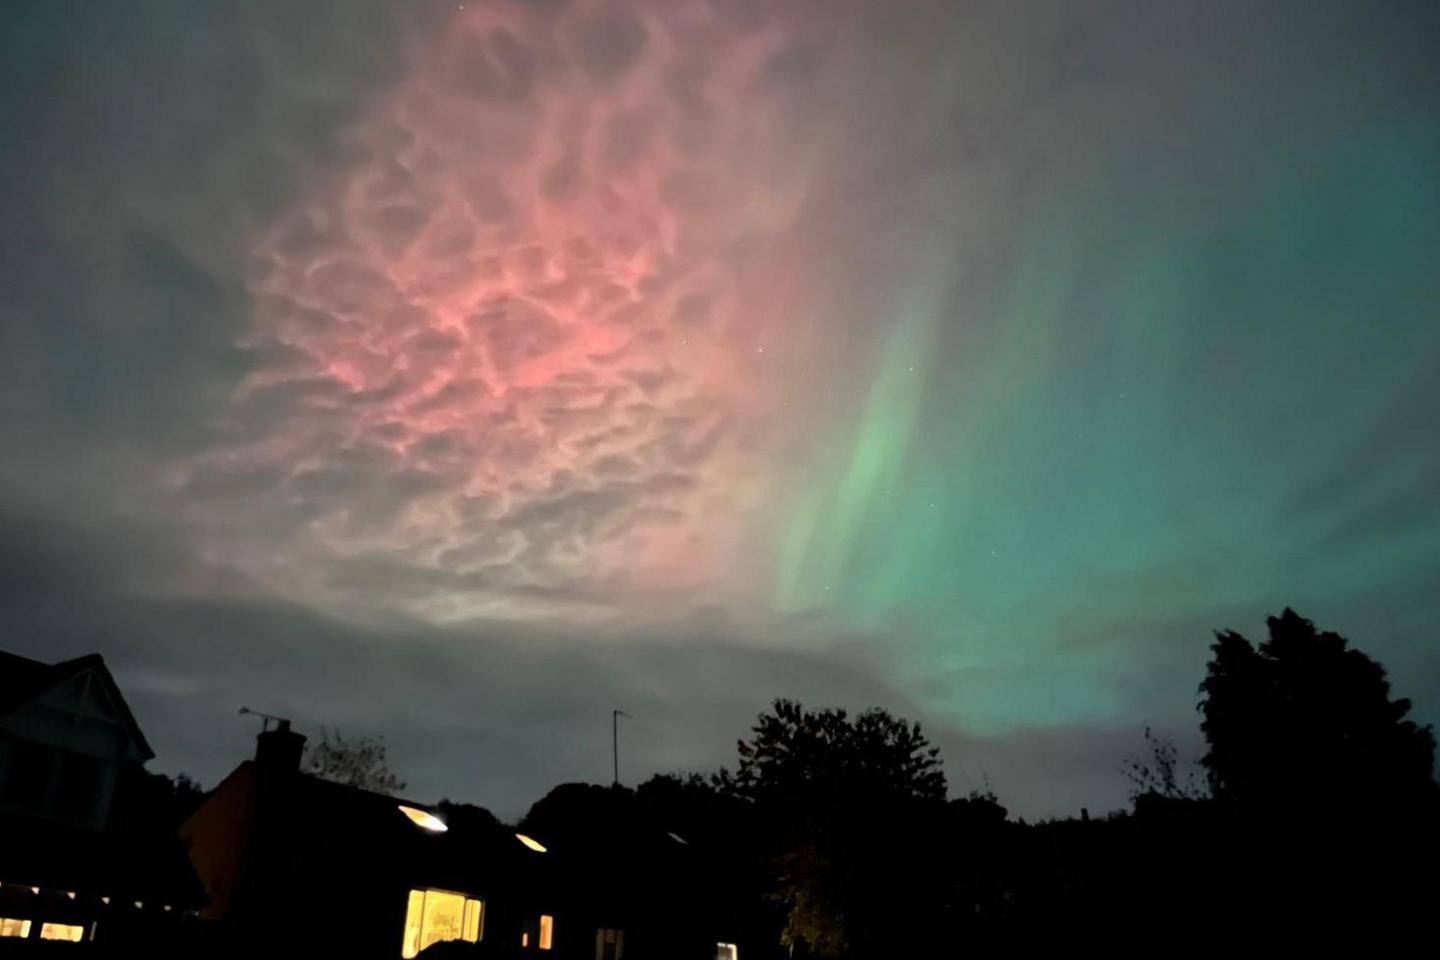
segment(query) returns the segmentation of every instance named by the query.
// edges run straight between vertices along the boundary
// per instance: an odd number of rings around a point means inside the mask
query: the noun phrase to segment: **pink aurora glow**
[[[333,555],[376,559],[417,579],[410,605],[439,617],[557,602],[597,604],[706,584],[735,562],[740,517],[768,496],[763,452],[789,364],[803,348],[793,318],[803,310],[802,250],[793,229],[811,195],[824,120],[787,112],[781,86],[802,61],[780,23],[764,18],[739,31],[709,4],[465,5],[437,35],[416,43],[410,75],[353,126],[348,160],[323,176],[258,242],[253,346],[266,361],[242,386],[240,403],[275,403],[281,412],[262,436],[219,454],[229,469],[268,474],[305,522],[295,536]]]

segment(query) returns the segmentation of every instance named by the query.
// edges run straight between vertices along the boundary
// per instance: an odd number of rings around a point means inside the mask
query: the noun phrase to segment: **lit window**
[[[732,943],[716,943],[715,960],[738,960],[738,946]]]
[[[25,919],[0,918],[0,938],[6,938],[10,937],[24,939],[29,937],[32,920]]]
[[[624,931],[616,928],[598,928],[596,936],[595,960],[623,960]]]
[[[547,848],[536,840],[524,834],[516,833],[515,835],[520,842],[532,851],[543,853],[547,853]]]
[[[538,945],[540,950],[551,950],[553,941],[553,917],[549,915],[541,915],[539,922],[539,930]]]
[[[483,901],[447,891],[428,889],[409,892],[402,947],[402,958],[413,958],[432,944],[445,941],[462,940],[473,943],[478,942],[483,934]]]
[[[448,831],[448,827],[442,820],[431,813],[417,808],[399,804],[398,809],[415,824],[425,830],[438,833]]]
[[[465,904],[462,939],[472,943],[479,942],[483,935],[483,902],[476,899],[467,899]]]
[[[84,928],[79,925],[52,923],[43,923],[40,935],[41,940],[55,940],[75,942],[80,942],[83,937]]]

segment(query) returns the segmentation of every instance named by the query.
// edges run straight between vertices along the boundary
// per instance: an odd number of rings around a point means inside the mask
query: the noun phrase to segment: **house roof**
[[[514,832],[481,807],[430,804],[341,784],[298,771],[278,775],[247,759],[213,790],[206,800],[238,811],[242,806],[226,805],[220,797],[228,790],[244,790],[280,815],[259,841],[264,847],[282,849],[296,871],[344,873],[363,863],[367,870],[410,879],[417,884],[488,896],[502,881],[507,890],[523,889],[534,882],[552,858],[526,850]],[[239,832],[240,824],[206,819],[201,807],[180,830],[183,836],[198,830]],[[419,827],[400,810],[402,806],[432,813],[446,822],[447,830],[437,833]]]
[[[468,817],[427,804],[336,783],[303,773],[295,778],[291,821],[313,842],[353,846],[359,838],[382,857],[422,868],[430,875],[434,884],[443,886],[448,879],[454,888],[482,892],[466,882],[478,879],[476,866],[483,865],[482,874],[492,870],[514,882],[521,874],[530,875],[548,859],[525,850],[511,828],[503,826],[485,811],[471,808],[479,816]],[[402,805],[438,815],[449,829],[439,834],[420,828],[400,811]]]
[[[54,669],[52,665],[0,650],[0,716],[7,714],[19,706],[29,702],[45,690],[55,685],[51,678]]]
[[[151,759],[154,754],[113,677],[100,654],[91,654],[53,664],[49,664],[0,650],[0,720],[54,688],[88,670],[93,670],[105,685],[129,732],[145,759]]]

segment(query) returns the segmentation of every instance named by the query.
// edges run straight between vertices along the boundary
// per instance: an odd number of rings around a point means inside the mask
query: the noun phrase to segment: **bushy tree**
[[[388,768],[384,737],[363,737],[345,739],[338,730],[321,726],[321,740],[307,749],[304,766],[306,771],[320,778],[374,792],[392,795],[404,789],[406,785]]]
[[[1433,775],[1434,738],[1430,730],[1407,719],[1410,701],[1392,698],[1384,669],[1337,633],[1317,631],[1313,623],[1287,608],[1280,616],[1268,618],[1269,639],[1256,646],[1235,631],[1217,633],[1199,704],[1208,751],[1202,760],[1214,795],[1243,809],[1274,814],[1345,812],[1354,817],[1369,812],[1413,813],[1434,803],[1436,790]]]
[[[775,700],[771,712],[760,715],[749,740],[738,742],[739,764],[730,789],[747,799],[763,801],[774,798],[810,798],[944,801],[947,786],[936,748],[929,744],[918,723],[911,724],[875,707],[851,718],[841,709],[808,710],[794,701]]]
[[[946,785],[938,754],[918,726],[874,708],[852,717],[838,709],[808,710],[793,701],[779,700],[753,726],[751,739],[738,743],[739,765],[734,774],[721,772],[718,787],[756,807],[755,822],[766,826],[774,879],[770,897],[786,911],[781,943],[823,957],[920,955],[925,945],[915,941],[934,926],[914,921],[917,916],[935,916],[942,906],[944,883],[938,876],[937,842],[945,809]]]

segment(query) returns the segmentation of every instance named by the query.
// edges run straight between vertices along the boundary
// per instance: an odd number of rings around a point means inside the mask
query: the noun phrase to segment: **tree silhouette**
[[[1168,737],[1156,735],[1148,725],[1144,729],[1144,738],[1149,749],[1150,756],[1132,755],[1125,760],[1122,771],[1131,784],[1130,799],[1133,803],[1143,796],[1151,795],[1171,799],[1198,800],[1204,796],[1204,792],[1197,783],[1194,769],[1187,770],[1183,783],[1178,771],[1179,753],[1173,741]]]
[[[305,770],[322,779],[379,793],[390,795],[404,789],[406,785],[388,767],[384,737],[361,737],[348,740],[343,738],[338,730],[321,726],[321,741],[306,751]]]
[[[754,823],[764,824],[775,879],[769,897],[786,911],[781,944],[826,957],[897,955],[924,955],[922,940],[936,925],[916,922],[916,917],[935,916],[944,894],[935,844],[945,810],[946,784],[936,748],[931,746],[919,727],[875,708],[853,717],[838,709],[807,710],[793,701],[779,700],[757,720],[751,740],[739,742],[739,767],[733,775],[723,770],[716,780],[721,790],[748,801],[755,809]]]
[[[1414,813],[1434,803],[1436,788],[1432,777],[1434,740],[1431,730],[1405,718],[1411,706],[1407,699],[1392,699],[1383,667],[1333,632],[1318,632],[1312,623],[1288,608],[1278,617],[1268,618],[1269,638],[1256,647],[1236,631],[1217,632],[1206,677],[1200,686],[1202,727],[1209,749],[1202,761],[1214,795],[1250,813],[1293,816],[1303,810],[1321,816],[1344,811],[1355,817],[1367,813]]]
[[[944,801],[946,784],[937,749],[931,746],[917,724],[911,724],[875,707],[851,719],[843,709],[808,710],[794,701],[779,699],[773,703],[773,712],[760,715],[750,740],[738,742],[739,764],[731,789],[747,799],[762,801],[775,797],[859,796],[863,798]]]

